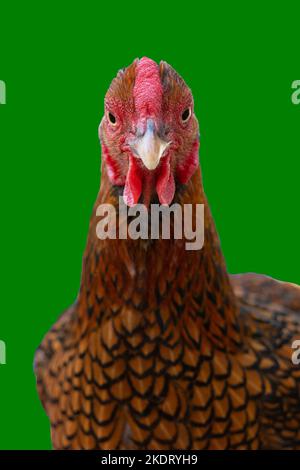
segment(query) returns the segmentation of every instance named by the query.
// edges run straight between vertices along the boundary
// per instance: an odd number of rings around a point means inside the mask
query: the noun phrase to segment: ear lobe
[[[183,162],[178,164],[176,170],[176,176],[180,184],[186,184],[199,166],[199,147],[200,143],[197,139],[194,143],[190,152],[186,157]]]

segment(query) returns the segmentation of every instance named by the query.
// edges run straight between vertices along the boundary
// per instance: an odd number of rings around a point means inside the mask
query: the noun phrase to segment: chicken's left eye
[[[185,109],[182,114],[181,116],[182,122],[187,122],[191,115],[191,109],[190,107],[186,109]]]
[[[114,124],[112,125],[116,124],[116,118],[110,111],[108,114],[108,118],[111,124]]]

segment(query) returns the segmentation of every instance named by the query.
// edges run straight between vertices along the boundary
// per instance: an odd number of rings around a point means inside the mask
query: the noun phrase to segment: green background
[[[200,156],[206,189],[219,232],[230,272],[261,272],[281,279],[300,283],[299,233],[300,107],[291,104],[291,83],[300,78],[299,61],[300,6],[279,6],[249,2],[242,7],[227,2],[221,6],[214,2],[151,2],[105,2],[52,3],[0,4],[0,79],[7,83],[7,106],[0,106],[1,222],[1,295],[0,338],[7,343],[7,365],[0,367],[0,449],[45,449],[51,447],[48,420],[37,397],[32,366],[34,352],[46,332],[62,311],[74,301],[79,287],[82,258],[92,206],[98,191],[100,152],[97,130],[103,111],[103,97],[118,69],[131,63],[134,58],[146,55],[158,61],[163,59],[172,64],[192,88],[202,136]]]

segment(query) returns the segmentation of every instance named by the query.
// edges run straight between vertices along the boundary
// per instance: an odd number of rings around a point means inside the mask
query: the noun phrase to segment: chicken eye
[[[116,118],[110,111],[108,114],[108,118],[111,124],[115,125],[116,123]]]
[[[182,122],[187,122],[191,115],[191,109],[190,107],[186,109],[185,109],[182,114],[181,116]]]

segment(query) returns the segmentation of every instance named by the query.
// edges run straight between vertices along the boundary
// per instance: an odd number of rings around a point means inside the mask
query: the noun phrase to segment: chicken
[[[198,123],[194,114],[192,94],[182,79],[170,65],[142,58],[119,72],[109,88],[105,100],[105,113],[99,128],[103,156],[101,186],[91,219],[78,298],[46,335],[36,354],[35,367],[39,395],[50,421],[53,447],[59,449],[259,449],[300,448],[300,367],[292,363],[292,342],[300,337],[300,287],[255,274],[228,276],[215,227],[203,189],[198,157],[199,141]],[[185,250],[185,239],[101,239],[96,236],[97,208],[100,204],[111,204],[117,208],[120,195],[130,208],[141,201],[147,207],[154,202],[162,204],[205,204],[204,247],[200,250]]]

